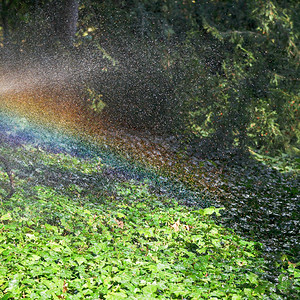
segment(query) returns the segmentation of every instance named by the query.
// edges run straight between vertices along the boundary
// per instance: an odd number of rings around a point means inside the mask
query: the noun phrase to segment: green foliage
[[[192,212],[170,207],[166,213],[159,202],[147,195],[134,205],[130,194],[116,202],[111,202],[108,207],[104,205],[95,206],[88,203],[82,204],[48,188],[36,187],[34,197],[30,198],[26,195],[20,193],[10,205],[15,206],[11,213],[2,214],[2,248],[1,255],[3,268],[1,274],[2,293],[18,298],[25,294],[28,297],[35,297],[53,298],[65,295],[73,299],[90,298],[102,296],[119,298],[142,297],[160,298],[160,296],[171,298],[182,296],[193,298],[216,295],[227,297],[238,295],[242,298],[246,295],[259,296],[273,286],[258,277],[261,267],[261,261],[254,262],[254,245],[226,233],[223,229],[204,219],[200,220]],[[239,282],[235,282],[236,275],[240,277]],[[17,249],[13,244],[18,241]]]
[[[271,106],[266,101],[260,100],[258,104],[253,105],[252,110],[252,119],[253,123],[251,123],[248,129],[248,134],[250,138],[252,138],[254,144],[255,144],[256,148],[260,148],[265,146],[268,149],[270,149],[270,145],[274,150],[279,147],[275,147],[283,143],[282,139],[283,135],[281,134],[279,126],[277,122],[277,115],[276,111],[272,111],[269,106]]]
[[[159,1],[97,1],[89,0],[81,3],[79,10],[79,23],[75,48],[90,60],[95,61],[99,68],[94,68],[92,81],[87,84],[101,99],[93,97],[93,110],[102,110],[105,102],[107,111],[113,120],[135,128],[175,133],[191,138],[207,138],[213,141],[210,145],[220,149],[234,147],[244,148],[248,145],[274,153],[293,147],[299,147],[299,128],[297,122],[299,118],[299,23],[297,18],[300,8],[298,1],[262,1],[258,0],[204,1],[175,1],[171,0]],[[53,1],[42,1],[38,3],[31,1],[15,1],[7,15],[11,32],[12,43],[18,43],[18,55],[28,49],[36,51],[37,45],[42,45],[42,51],[48,51],[49,45],[44,49],[51,35],[49,13]],[[34,30],[38,30],[38,36],[30,34]],[[20,28],[24,28],[26,32],[19,33]]]
[[[297,88],[297,72],[299,61],[299,50],[294,42],[297,38],[299,32],[295,28],[292,18],[293,12],[270,1],[265,2],[253,1],[236,1],[244,7],[243,18],[235,19],[226,19],[224,12],[228,15],[236,16],[240,5],[233,6],[228,2],[220,2],[210,1],[209,9],[204,10],[205,4],[201,5],[205,12],[203,16],[203,27],[210,35],[209,39],[201,37],[200,31],[192,31],[192,39],[187,39],[187,45],[193,58],[192,63],[185,63],[186,73],[193,72],[196,60],[198,68],[196,72],[202,80],[195,81],[202,87],[186,88],[189,92],[187,100],[190,128],[193,133],[200,136],[215,136],[214,141],[220,146],[225,143],[243,146],[247,143],[255,144],[257,148],[264,148],[269,151],[281,150],[289,144],[297,145],[299,134],[297,124],[299,100]],[[205,62],[208,45],[218,53],[219,67],[214,69],[214,58],[211,58],[211,66]],[[206,13],[215,7],[216,13]],[[201,78],[209,78],[209,81]],[[291,103],[295,106],[291,109]]]
[[[18,160],[22,158],[24,165],[17,178],[17,189],[15,195],[8,201],[3,201],[0,210],[1,245],[0,250],[0,295],[5,298],[82,299],[104,298],[109,299],[136,299],[141,298],[176,299],[182,297],[189,299],[209,298],[236,299],[251,298],[256,299],[290,297],[294,297],[299,289],[299,273],[296,264],[290,264],[288,269],[281,274],[277,285],[263,278],[267,270],[265,264],[258,251],[259,244],[244,240],[229,230],[215,224],[210,215],[219,215],[220,209],[212,207],[198,210],[181,206],[171,199],[157,195],[150,191],[148,184],[129,181],[106,183],[106,191],[97,190],[100,182],[95,183],[94,188],[85,186],[85,176],[93,176],[95,168],[101,173],[106,166],[98,160],[84,160],[62,154],[56,155],[28,148],[17,153]],[[37,177],[48,178],[60,178],[54,186],[37,184]],[[74,179],[69,182],[64,171],[72,172]],[[39,162],[41,161],[52,169],[45,169]],[[27,168],[31,177],[24,176]],[[32,162],[36,169],[32,171]]]
[[[90,109],[91,109],[97,113],[101,113],[101,111],[105,108],[106,104],[102,101],[103,95],[101,94],[97,94],[93,89],[87,88],[87,93],[89,98],[86,100],[90,103],[89,105]]]
[[[260,162],[271,168],[275,169],[281,172],[285,172],[296,173],[300,171],[300,159],[295,157],[295,153],[292,154],[294,155],[290,155],[283,153],[279,156],[274,157],[269,155],[266,153],[263,154],[258,152],[254,152],[250,150],[255,159]]]
[[[104,16],[100,31],[90,30],[90,35],[118,58],[120,69],[117,76],[112,75],[105,86],[112,86],[112,90],[100,88],[104,95],[113,99],[109,105],[115,110],[117,100],[125,119],[132,117],[132,123],[143,126],[160,120],[156,129],[167,127],[174,132],[192,137],[212,139],[215,147],[220,149],[236,146],[243,148],[248,145],[274,153],[284,150],[289,147],[298,147],[299,137],[299,129],[297,124],[299,103],[297,70],[299,65],[299,48],[298,44],[299,28],[296,17],[299,6],[296,2],[252,1],[150,1],[144,0],[127,3],[119,2],[115,4],[90,2],[97,11]],[[108,30],[113,44],[112,48],[102,37],[102,30]],[[121,20],[118,24],[111,24],[111,13]],[[154,83],[154,86],[140,82],[141,77]],[[83,10],[86,16],[91,16],[86,5]],[[92,18],[88,17],[86,23],[91,29]],[[125,52],[125,56],[118,56],[119,47]],[[145,51],[144,46],[150,44],[152,49]],[[143,68],[133,67],[137,61]],[[148,70],[159,70],[159,74]],[[119,82],[117,87],[111,82]],[[116,38],[123,42],[115,43]]]

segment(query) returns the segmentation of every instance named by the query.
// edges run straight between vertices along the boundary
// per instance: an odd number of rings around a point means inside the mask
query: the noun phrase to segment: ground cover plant
[[[164,299],[296,299],[299,291],[299,271],[296,264],[289,262],[287,268],[282,269],[275,282],[268,279],[268,267],[261,253],[261,245],[257,242],[245,240],[230,230],[217,225],[210,217],[219,213],[220,209],[211,207],[204,209],[182,206],[165,194],[159,194],[151,191],[151,181],[144,178],[138,180],[109,175],[110,166],[103,163],[99,157],[80,158],[64,153],[56,154],[33,147],[24,145],[13,149],[1,148],[3,154],[12,156],[11,162],[16,176],[16,191],[11,199],[1,203],[0,292],[3,299],[147,299],[155,298]],[[2,180],[7,179],[2,171]]]
[[[276,159],[272,158],[272,163],[270,164],[270,157],[265,158],[267,164],[272,165],[272,168],[255,161],[253,156],[251,159],[245,159],[238,162],[221,163],[222,173],[215,185],[216,191],[214,197],[217,204],[226,207],[226,216],[219,221],[224,225],[228,226],[243,235],[263,242],[264,246],[265,256],[269,262],[269,266],[275,273],[278,272],[278,263],[283,260],[299,262],[299,177],[296,165],[296,161],[294,158],[294,168],[292,172],[280,173],[277,168],[286,168],[286,162],[280,162],[280,158]]]
[[[146,0],[116,1],[74,0],[61,1],[47,0],[34,1],[2,0],[0,7],[0,299],[156,299],[299,299],[300,214],[299,209],[299,61],[299,1],[291,0],[204,0]]]

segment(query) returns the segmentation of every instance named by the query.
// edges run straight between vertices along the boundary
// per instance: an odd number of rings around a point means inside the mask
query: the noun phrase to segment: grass
[[[267,266],[260,250],[262,246],[258,243],[244,239],[230,230],[216,224],[211,217],[219,214],[220,209],[212,207],[203,209],[190,208],[180,205],[167,194],[160,194],[153,190],[151,181],[145,179],[135,180],[125,174],[116,174],[111,167],[98,158],[80,158],[65,154],[55,154],[30,147],[19,147],[14,149],[2,148],[2,153],[12,158],[12,163],[16,177],[16,192],[10,200],[3,200],[0,208],[0,299],[266,299],[297,299],[300,286],[298,264],[289,263],[274,282],[267,279]],[[6,180],[5,173],[1,172],[2,181]]]

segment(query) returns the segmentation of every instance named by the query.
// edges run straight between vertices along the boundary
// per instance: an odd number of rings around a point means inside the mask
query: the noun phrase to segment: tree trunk
[[[63,0],[65,1],[58,0],[54,0],[54,20],[53,24],[55,37],[65,46],[72,46],[75,37],[77,26],[78,16],[78,12],[79,0]]]

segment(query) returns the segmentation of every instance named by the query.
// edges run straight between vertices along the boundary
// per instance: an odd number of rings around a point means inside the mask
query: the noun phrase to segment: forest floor
[[[104,129],[97,137],[98,145],[56,132],[39,129],[18,120],[1,115],[2,155],[8,157],[15,175],[16,192],[10,200],[3,200],[1,205],[0,294],[8,295],[5,299],[34,298],[43,295],[44,299],[95,299],[95,294],[101,299],[128,299],[175,298],[197,299],[201,298],[242,299],[269,298],[274,299],[296,299],[299,292],[299,174],[286,163],[285,158],[281,161],[258,155],[245,159],[228,158],[209,160],[189,156],[171,139],[156,138],[120,129]],[[7,187],[6,173],[1,171],[2,195]]]

